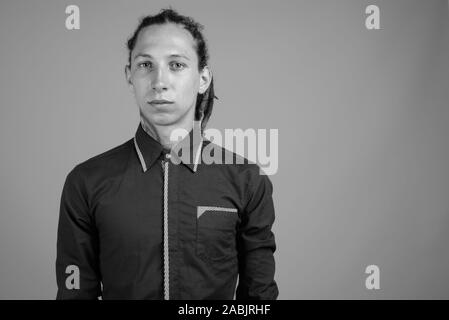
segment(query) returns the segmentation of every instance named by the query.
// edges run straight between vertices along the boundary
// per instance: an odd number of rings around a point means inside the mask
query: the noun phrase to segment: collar
[[[179,142],[174,146],[170,152],[171,156],[171,161],[177,164],[182,163],[188,167],[194,174],[197,170],[197,167],[200,160],[203,139],[199,125],[195,122],[192,130]],[[140,122],[134,137],[134,146],[143,170],[145,172],[158,160],[163,152],[163,146],[157,141],[145,132]]]

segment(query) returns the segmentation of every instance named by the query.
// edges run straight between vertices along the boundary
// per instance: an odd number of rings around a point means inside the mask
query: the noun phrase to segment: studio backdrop
[[[276,216],[273,229],[276,239],[276,278],[279,288],[279,299],[382,299],[449,298],[449,74],[448,0],[254,1],[171,1],[1,0],[0,6],[0,299],[54,299],[56,295],[56,239],[60,197],[65,177],[75,165],[132,138],[139,122],[138,108],[126,84],[124,70],[127,59],[126,42],[143,16],[156,13],[169,6],[203,24],[210,51],[210,62],[217,98],[208,127],[222,132],[226,129],[277,130],[278,136],[272,145],[274,166],[271,175]],[[78,26],[72,22],[70,6],[78,7]]]

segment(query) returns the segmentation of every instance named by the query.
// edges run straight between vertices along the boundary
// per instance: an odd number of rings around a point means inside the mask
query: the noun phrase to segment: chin
[[[161,115],[150,117],[149,119],[152,124],[162,126],[172,125],[178,122],[180,120],[176,117],[173,117],[173,115],[164,114],[166,115]]]

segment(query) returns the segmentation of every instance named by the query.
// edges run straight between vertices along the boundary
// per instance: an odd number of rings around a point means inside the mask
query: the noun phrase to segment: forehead
[[[178,25],[171,23],[160,25],[153,25],[143,28],[139,33],[134,50],[134,55],[140,53],[147,53],[153,55],[165,56],[174,53],[180,53],[186,55],[192,59],[196,58],[195,41],[192,35],[180,25]]]

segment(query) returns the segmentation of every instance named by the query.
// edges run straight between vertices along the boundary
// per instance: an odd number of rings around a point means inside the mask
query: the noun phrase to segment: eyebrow
[[[142,57],[153,58],[151,55],[143,53],[141,53],[137,54],[134,58],[135,61],[138,57]],[[171,57],[177,57],[184,58],[188,60],[190,60],[187,56],[180,54],[172,54],[167,57],[173,58]]]

